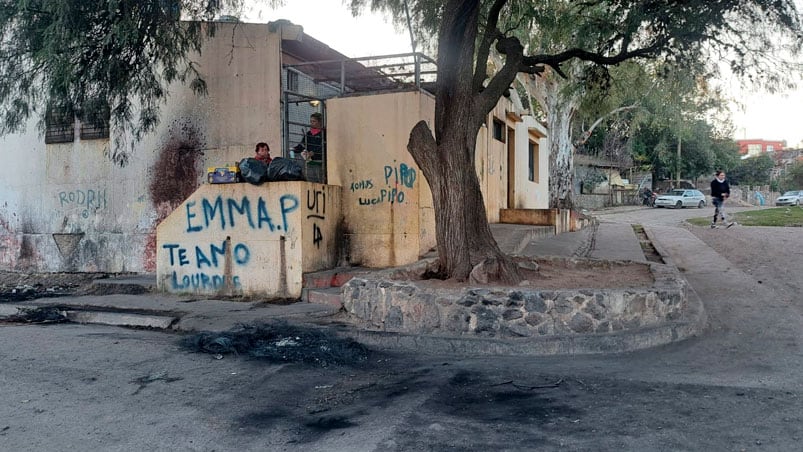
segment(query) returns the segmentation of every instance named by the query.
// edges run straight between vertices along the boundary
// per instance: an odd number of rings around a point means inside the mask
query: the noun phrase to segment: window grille
[[[59,107],[51,104],[47,110],[45,119],[46,125],[45,143],[67,143],[74,141],[75,129],[75,118],[72,108],[66,107]]]

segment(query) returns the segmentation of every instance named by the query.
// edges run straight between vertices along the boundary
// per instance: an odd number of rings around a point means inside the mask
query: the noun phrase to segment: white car
[[[785,206],[790,205],[799,206],[803,200],[803,190],[796,191],[788,191],[784,193],[781,197],[777,198],[775,202],[776,206]]]
[[[698,190],[688,189],[676,189],[668,192],[657,197],[654,203],[655,207],[671,207],[675,208],[694,207],[703,208],[706,204],[706,198],[704,194]]]

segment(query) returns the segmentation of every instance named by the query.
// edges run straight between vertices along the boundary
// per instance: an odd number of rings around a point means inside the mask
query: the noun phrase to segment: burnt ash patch
[[[235,354],[276,363],[298,363],[313,364],[325,367],[331,365],[357,365],[368,361],[369,350],[354,340],[340,338],[331,332],[311,327],[294,326],[282,321],[247,325],[241,325],[225,332],[201,332],[182,339],[181,345],[192,351],[217,355]]]

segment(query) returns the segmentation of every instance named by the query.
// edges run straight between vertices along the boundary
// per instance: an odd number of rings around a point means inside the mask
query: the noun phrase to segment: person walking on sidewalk
[[[722,223],[726,223],[726,219],[724,209],[724,203],[730,194],[729,184],[725,178],[725,173],[718,169],[715,173],[715,177],[711,182],[710,186],[711,190],[712,203],[715,207],[714,216],[710,227],[715,229],[718,216]],[[733,221],[728,222],[726,227],[729,228],[735,224]]]

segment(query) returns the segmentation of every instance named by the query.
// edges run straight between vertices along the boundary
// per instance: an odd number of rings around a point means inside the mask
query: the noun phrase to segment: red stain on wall
[[[159,150],[159,154],[149,173],[150,177],[149,192],[154,208],[157,213],[157,225],[171,213],[198,188],[202,169],[198,166],[206,144],[205,138],[195,125],[188,121],[176,120],[169,129],[169,137],[164,146]],[[148,236],[144,251],[143,260],[145,271],[153,273],[156,269],[156,232],[155,227]]]

